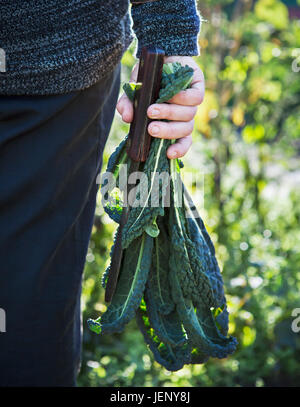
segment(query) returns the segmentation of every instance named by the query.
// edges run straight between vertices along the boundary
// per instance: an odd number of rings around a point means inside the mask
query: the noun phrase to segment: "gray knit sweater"
[[[138,40],[138,45],[135,56],[139,59],[141,46],[152,44],[164,49],[167,55],[199,55],[197,37],[200,30],[201,17],[196,7],[195,0],[159,0],[142,4],[130,4],[130,0],[1,0],[0,5],[0,95],[33,95],[60,94],[89,87],[109,73],[120,61],[124,53],[131,43],[135,34]]]

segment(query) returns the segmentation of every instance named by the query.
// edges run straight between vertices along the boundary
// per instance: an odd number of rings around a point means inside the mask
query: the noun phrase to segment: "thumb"
[[[116,107],[118,112],[122,117],[123,121],[128,123],[132,122],[134,113],[133,104],[124,92],[121,97],[119,99]],[[136,82],[138,74],[139,62],[137,62],[133,68],[130,77],[130,82]]]

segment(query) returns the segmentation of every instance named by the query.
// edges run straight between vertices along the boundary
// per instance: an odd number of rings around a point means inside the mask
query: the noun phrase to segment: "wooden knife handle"
[[[127,149],[128,156],[134,161],[143,162],[147,160],[151,142],[151,135],[146,131],[151,120],[147,115],[147,108],[158,99],[161,82],[165,52],[157,47],[151,45],[142,48],[141,52],[137,82],[141,82],[142,86],[136,90],[133,104],[134,108],[134,117],[130,127]]]

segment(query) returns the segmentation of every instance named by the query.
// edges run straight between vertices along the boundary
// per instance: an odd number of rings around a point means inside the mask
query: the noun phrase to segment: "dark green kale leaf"
[[[198,227],[194,232],[199,232],[194,236],[190,234],[189,225],[183,205],[178,205],[179,197],[183,203],[184,186],[179,188],[181,181],[173,163],[171,167],[172,180],[171,187],[171,205],[169,213],[169,230],[172,246],[169,257],[170,265],[169,281],[172,286],[172,293],[176,308],[192,346],[198,349],[198,353],[220,358],[225,357],[234,351],[236,346],[235,338],[224,336],[216,324],[212,308],[224,306],[224,293],[216,290],[220,288],[216,283],[220,281],[219,270],[211,259],[212,255],[208,246],[204,240],[199,241],[200,232]]]
[[[132,103],[134,100],[135,91],[140,88],[142,84],[140,83],[128,82],[130,83],[126,83],[123,85],[123,89],[129,99],[130,99]]]
[[[159,93],[159,97],[156,101],[156,103],[163,103],[169,100],[178,93],[183,90],[187,89],[190,85],[192,81],[194,71],[190,66],[186,65],[187,66],[182,66],[178,69],[177,69],[172,73],[163,75],[162,80],[162,86]]]
[[[136,314],[136,318],[139,328],[143,335],[145,340],[153,354],[156,361],[170,371],[177,371],[181,369],[186,363],[190,363],[191,359],[190,350],[189,344],[185,341],[183,345],[173,346],[169,342],[164,342],[160,339],[155,330],[151,325],[148,317],[146,305],[142,302]]]
[[[205,227],[204,223],[196,209],[194,203],[186,190],[184,190],[184,194],[187,211],[187,221],[188,233],[191,239],[195,244],[198,257],[202,259],[203,266],[210,281],[215,301],[214,311],[216,322],[218,323],[223,334],[227,336],[228,330],[228,314],[225,295],[224,292],[224,283],[215,255],[215,249]]]
[[[172,247],[170,249],[170,255],[175,256],[175,262],[180,270],[178,274],[179,281],[182,288],[184,297],[192,300],[197,305],[209,308],[215,306],[215,301],[209,279],[205,273],[202,266],[201,259],[197,255],[196,248],[194,244],[189,238],[187,233],[185,213],[183,206],[183,190],[179,191],[177,180],[173,179],[176,173],[172,171],[171,196],[171,205],[169,215],[169,234],[171,238]],[[181,193],[181,206],[178,205],[179,195]]]
[[[113,220],[117,223],[120,223],[120,219],[122,214],[123,202],[121,198],[121,192],[125,186],[120,185],[120,181],[119,176],[121,165],[126,164],[128,168],[130,164],[130,160],[127,155],[126,148],[126,144],[128,139],[128,135],[127,135],[112,154],[109,159],[106,171],[102,175],[101,184],[102,204],[105,211],[109,216]]]
[[[89,320],[88,322],[92,330],[96,331],[96,325],[98,328],[98,333],[106,333],[121,332],[126,324],[134,317],[142,298],[151,265],[153,242],[153,238],[144,233],[125,251],[117,287],[111,302],[103,315],[95,321]]]
[[[166,228],[161,217],[158,217],[158,223],[160,232],[158,236],[154,241],[154,245],[152,255],[152,264],[147,283],[149,301],[158,309],[161,314],[166,315],[170,313],[175,307],[172,299],[169,282],[169,276],[168,278],[169,270],[169,237],[167,234]]]
[[[166,155],[166,150],[169,144],[162,139],[154,139],[151,144],[149,156],[143,168],[143,176],[137,188],[131,189],[131,198],[134,193],[133,202],[129,202],[131,206],[127,223],[124,227],[122,235],[122,244],[123,248],[127,248],[131,242],[142,234],[147,229],[151,228],[153,223],[158,216],[164,216],[169,182],[169,161]]]
[[[236,342],[235,338],[231,337],[228,338],[220,333],[216,325],[209,308],[201,307],[196,307],[192,300],[184,297],[178,276],[178,272],[176,272],[178,268],[175,255],[171,254],[170,259],[170,266],[173,272],[170,276],[170,282],[172,289],[173,300],[175,301],[178,314],[186,332],[191,347],[196,349],[196,353],[202,357],[202,355],[220,358],[223,358],[235,351],[236,346]]]
[[[175,304],[172,310],[169,314],[165,315],[161,313],[157,304],[153,300],[153,296],[150,294],[148,285],[145,290],[144,297],[145,302],[147,307],[147,311],[150,323],[159,338],[162,342],[167,343],[172,346],[177,346],[182,345],[187,342],[187,338],[182,328],[181,322],[175,309]]]

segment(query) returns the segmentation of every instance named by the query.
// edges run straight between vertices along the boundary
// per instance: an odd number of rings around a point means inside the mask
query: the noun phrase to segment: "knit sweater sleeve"
[[[143,3],[136,3],[137,0],[131,0],[132,5],[131,10],[131,14],[133,22],[133,30],[138,40],[138,46],[136,52],[136,57],[139,58],[142,47],[148,45],[154,45],[164,50],[166,56],[176,55],[189,56],[195,56],[199,55],[198,37],[201,25],[201,18],[196,6],[195,0],[160,0],[150,1]]]

